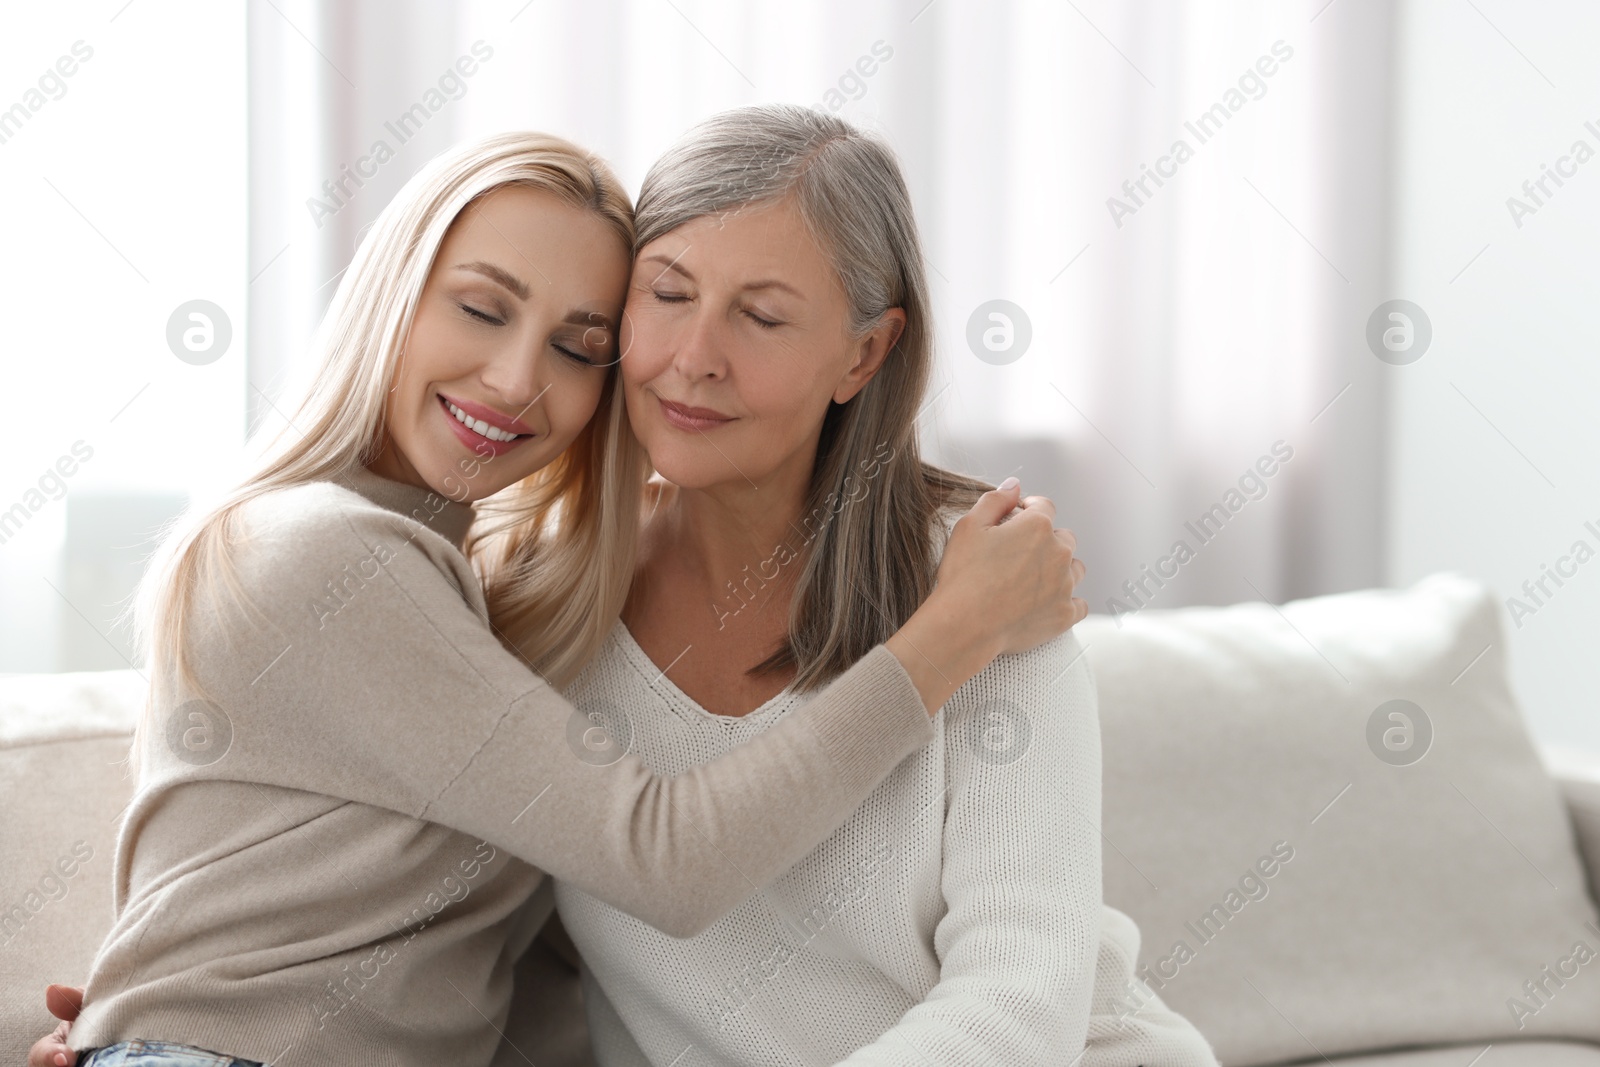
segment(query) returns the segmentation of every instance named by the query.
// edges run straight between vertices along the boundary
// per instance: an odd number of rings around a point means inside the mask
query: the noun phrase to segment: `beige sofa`
[[[1600,1066],[1600,756],[1535,750],[1505,680],[1506,645],[1497,599],[1478,583],[1447,573],[1400,591],[1372,590],[1274,606],[1254,604],[1091,617],[1078,631],[1099,686],[1105,771],[1105,898],[1137,920],[1144,938],[1139,963],[1147,987],[1196,1022],[1229,1067],[1309,1061],[1414,1067]],[[109,876],[119,817],[133,788],[122,762],[143,682],[132,672],[0,677],[0,1012],[0,1062],[20,1063],[30,1042],[50,1026],[41,999],[46,980],[81,981],[111,912]],[[546,1011],[514,1010],[498,1063],[587,1063],[576,970],[560,945],[542,938],[519,969],[519,993],[542,989]],[[1136,1011],[1147,989],[1131,987],[1119,1010]]]

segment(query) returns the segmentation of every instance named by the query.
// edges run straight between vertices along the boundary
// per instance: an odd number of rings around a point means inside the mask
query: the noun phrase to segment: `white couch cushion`
[[[1600,1042],[1600,955],[1577,963],[1575,944],[1600,954],[1600,927],[1557,787],[1542,768],[1508,687],[1498,605],[1486,588],[1458,575],[1436,575],[1402,591],[1377,590],[1302,600],[1280,608],[1255,604],[1090,618],[1078,630],[1099,685],[1104,753],[1105,897],[1142,927],[1141,963],[1166,1004],[1188,1016],[1211,1041],[1221,1061],[1239,1067],[1413,1045],[1561,1037]],[[1388,714],[1413,701],[1413,732]],[[1544,967],[1567,969],[1562,986],[1545,977]],[[1526,981],[1543,982],[1549,995],[1529,996]],[[1530,1009],[1513,1018],[1513,997]]]
[[[135,715],[144,695],[144,684],[133,671],[74,674],[0,676],[0,796],[5,797],[5,818],[0,820],[0,1063],[22,1063],[31,1044],[55,1024],[44,1008],[44,986],[51,981],[81,984],[112,918],[112,866],[120,813],[132,796],[133,779],[125,764]]]
[[[1600,754],[1547,745],[1540,747],[1540,756],[1563,794],[1579,848],[1587,867],[1590,896],[1600,901]]]
[[[1331,1062],[1337,1067],[1479,1067],[1562,1067],[1600,1067],[1600,1047],[1585,1043],[1534,1041],[1511,1041],[1492,1045],[1492,1051],[1485,1045],[1459,1045],[1395,1051],[1341,1058]],[[1319,1066],[1325,1062],[1319,1059],[1314,1062]]]

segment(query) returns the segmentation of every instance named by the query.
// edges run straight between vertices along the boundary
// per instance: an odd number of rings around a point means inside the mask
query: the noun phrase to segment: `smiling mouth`
[[[532,436],[531,434],[517,434],[492,425],[481,419],[475,419],[445,397],[441,395],[437,398],[448,414],[469,431],[486,440],[498,443],[508,443]]]
[[[657,396],[665,421],[678,428],[703,432],[736,421],[735,417],[727,416],[709,409],[691,407],[673,402]]]

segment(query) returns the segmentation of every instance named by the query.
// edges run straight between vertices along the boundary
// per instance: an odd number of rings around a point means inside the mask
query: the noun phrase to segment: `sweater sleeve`
[[[1170,1009],[1153,989],[1135,976],[1141,939],[1137,924],[1128,915],[1107,905],[1102,910],[1101,935],[1094,996],[1089,1021],[1086,1052],[1081,1067],[1219,1067],[1210,1043],[1186,1017]]]
[[[849,1067],[944,1067],[1002,1063],[1016,1067],[1059,1067],[1077,1062],[1087,1036],[1101,926],[1100,762],[1096,691],[1078,639],[1071,633],[1026,654],[1003,657],[973,680],[945,707],[947,788],[941,891],[948,910],[935,928],[934,949],[940,964],[939,982],[886,1033],[842,1062]]]
[[[387,808],[479,837],[678,938],[697,934],[801,858],[840,825],[893,766],[934,736],[919,695],[892,653],[881,645],[781,726],[714,762],[673,778],[655,776],[633,755],[596,754],[590,743],[596,719],[626,733],[627,709],[574,708],[500,643],[489,627],[476,577],[457,548],[431,530],[326,482],[266,495],[247,506],[246,539],[235,548],[236,598],[209,586],[189,621],[191,659],[213,715],[230,733],[225,754],[211,762],[181,759],[166,766],[180,776],[255,781]],[[193,717],[190,705],[174,699],[164,711],[168,723]]]

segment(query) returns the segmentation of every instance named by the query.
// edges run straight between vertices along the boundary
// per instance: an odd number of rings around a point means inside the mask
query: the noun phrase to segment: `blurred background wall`
[[[249,435],[284,429],[276,403],[309,359],[307,343],[365,226],[427,158],[459,140],[507,128],[550,129],[598,149],[634,190],[653,158],[695,121],[724,108],[774,99],[818,106],[884,133],[900,153],[920,216],[938,313],[941,366],[922,425],[928,450],[946,464],[1054,496],[1090,568],[1083,592],[1097,613],[1295,597],[1409,581],[1457,568],[1536,609],[1505,613],[1516,683],[1542,741],[1600,747],[1600,720],[1588,710],[1597,672],[1580,649],[1600,635],[1600,568],[1558,563],[1600,518],[1589,305],[1600,204],[1600,162],[1576,162],[1575,140],[1600,151],[1600,87],[1590,55],[1600,39],[1600,12],[1573,0],[1309,0],[1290,2],[863,0],[784,6],[716,0],[252,1],[242,5],[116,0],[13,13],[21,28],[0,42],[0,180],[8,229],[0,276],[14,417],[0,426],[0,643],[0,671],[125,667],[133,654],[116,616],[160,522],[228,479]],[[1559,566],[1572,573],[1532,602],[1521,587]]]

